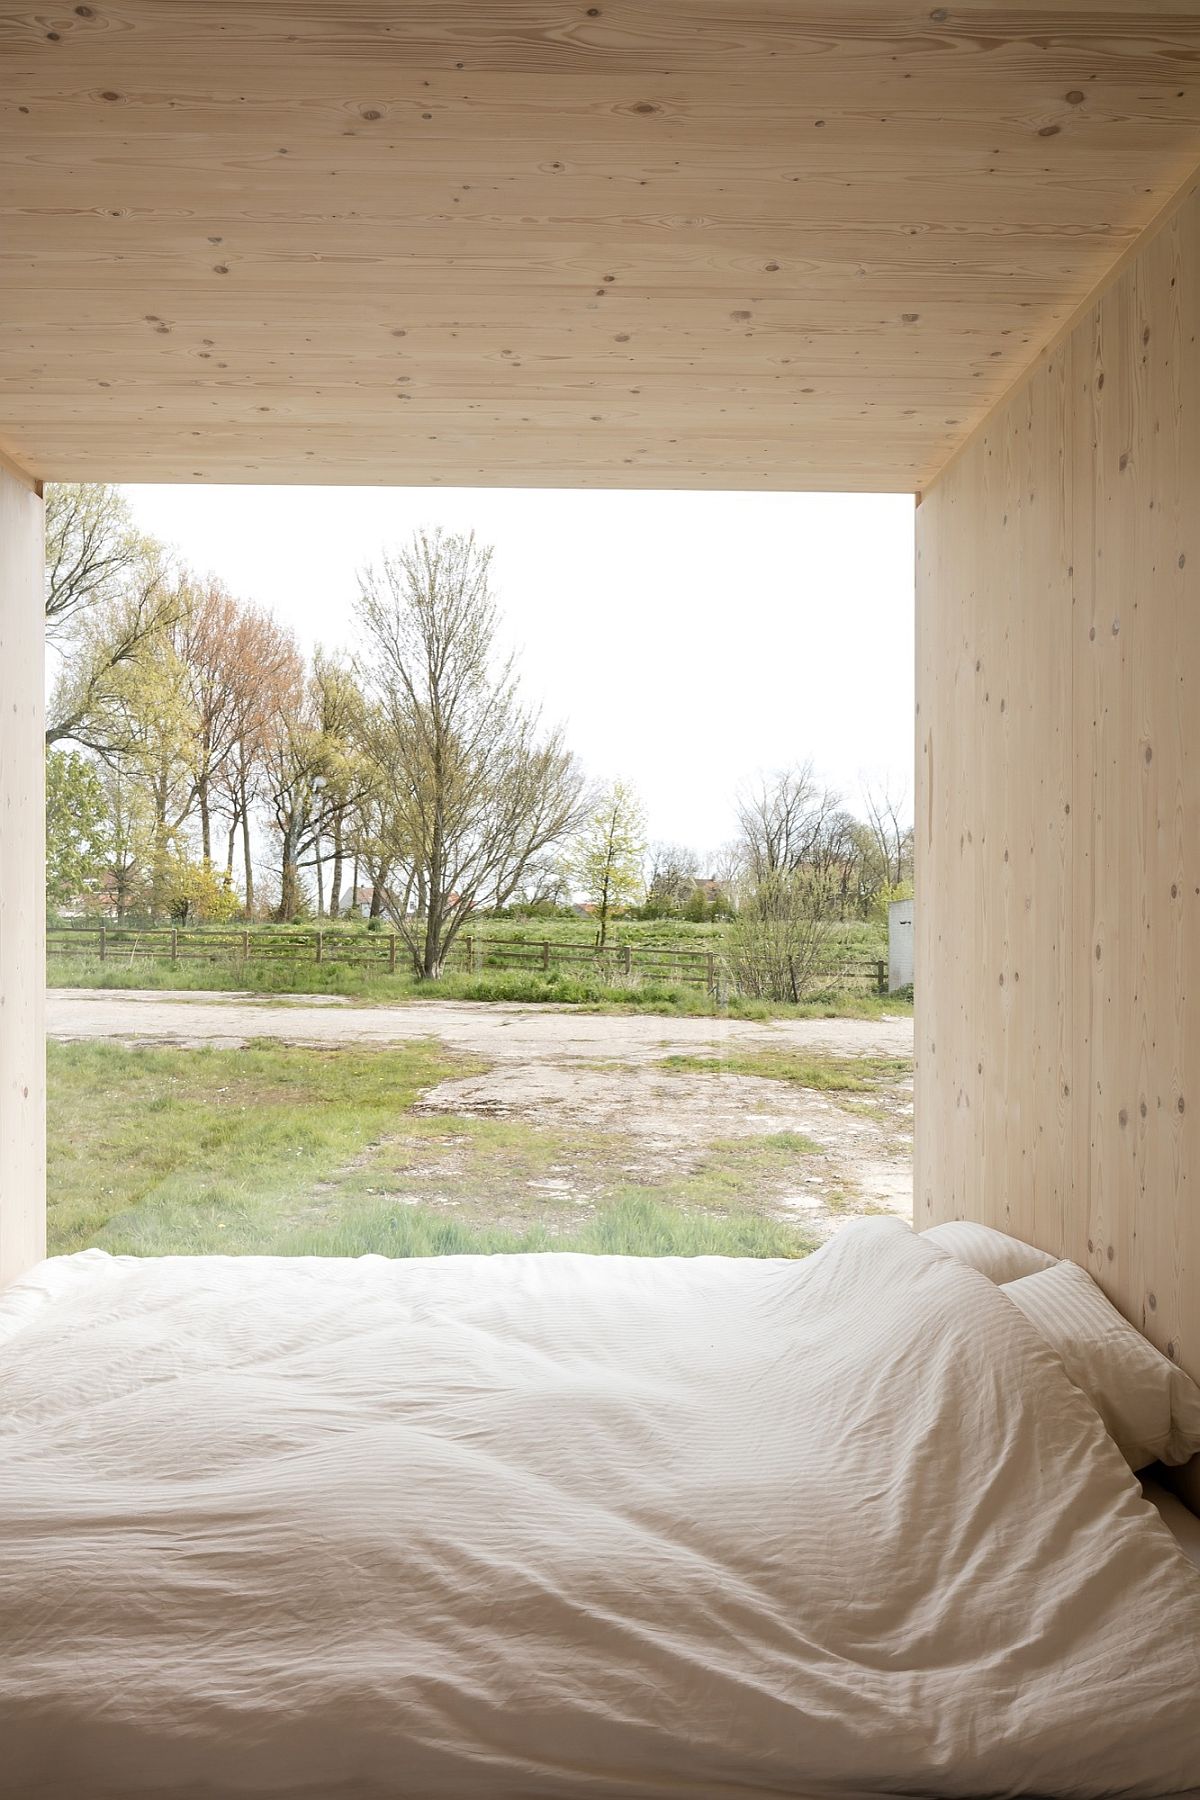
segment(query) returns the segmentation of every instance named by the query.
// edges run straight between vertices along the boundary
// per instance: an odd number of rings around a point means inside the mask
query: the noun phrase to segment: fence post
[[[397,952],[397,941],[396,932],[391,932],[389,940],[389,973],[394,974],[396,970]]]
[[[170,958],[173,963],[178,960],[178,929],[174,927],[171,930]]]
[[[715,956],[711,949],[707,954],[706,960],[707,966],[707,992],[712,993],[716,988],[716,979]]]
[[[623,946],[622,955],[623,971],[628,977],[632,972],[632,945],[628,942]]]
[[[474,941],[472,935],[468,934],[465,938],[467,968],[469,973],[474,972]]]
[[[884,995],[888,992],[887,977],[887,965],[885,961],[877,958],[876,963],[877,991],[880,995]]]
[[[315,950],[315,959],[318,964],[322,963],[323,959],[323,932],[317,931],[315,935],[316,939]]]
[[[101,962],[105,962],[107,955],[107,934],[105,925],[101,924],[99,927],[99,958]]]
[[[250,951],[249,934],[249,930],[243,930],[241,935],[242,943],[242,959],[244,963],[249,960]]]
[[[542,953],[542,969],[547,971],[550,967],[550,944],[549,940],[544,940],[541,947]]]

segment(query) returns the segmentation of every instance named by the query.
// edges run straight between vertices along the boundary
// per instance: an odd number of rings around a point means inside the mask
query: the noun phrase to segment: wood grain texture
[[[1058,0],[1052,5],[804,0],[436,0],[405,6],[374,0],[95,0],[0,13],[0,445],[40,478],[914,490],[926,484],[1183,179],[1200,154],[1200,0]]]
[[[1200,1377],[1200,645],[1200,190],[1183,204],[922,498],[918,513],[918,890],[928,897],[917,918],[917,1222],[976,1217],[1082,1263],[1144,1334]]]
[[[43,666],[43,503],[24,480],[0,467],[0,1286],[21,1273],[46,1254],[44,977],[45,961]]]

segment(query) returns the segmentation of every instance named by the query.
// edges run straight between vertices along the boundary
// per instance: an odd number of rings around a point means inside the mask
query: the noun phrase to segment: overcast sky
[[[911,782],[913,730],[913,503],[911,497],[642,492],[137,486],[126,489],[141,527],[177,548],[197,574],[214,573],[237,595],[266,606],[295,630],[305,648],[350,646],[357,569],[422,525],[470,531],[494,547],[494,584],[509,641],[518,651],[527,693],[567,726],[570,742],[594,778],[626,776],[646,800],[651,837],[710,851],[733,835],[732,795],[739,778],[807,759],[856,806],[863,779]]]

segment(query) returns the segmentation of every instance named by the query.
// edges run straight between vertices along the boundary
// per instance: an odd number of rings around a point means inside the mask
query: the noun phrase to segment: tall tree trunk
[[[369,870],[372,881],[372,890],[368,918],[369,929],[377,929],[384,910],[384,891],[390,871],[387,864],[381,862],[376,868]]]
[[[344,851],[342,822],[340,816],[335,820],[333,836],[334,849],[331,888],[329,907],[329,918],[334,921],[340,917],[340,905],[343,876]],[[357,904],[357,895],[352,900],[351,913]]]
[[[609,881],[606,873],[601,892],[600,917],[600,926],[598,938],[598,946],[602,951],[606,944],[609,907]]]
[[[252,917],[254,908],[254,883],[251,853],[251,832],[249,808],[246,794],[243,787],[239,800],[241,812],[242,846],[244,870],[245,906],[247,917]]]
[[[200,811],[201,829],[202,860],[207,864],[212,864],[212,842],[210,804],[208,782],[206,778],[198,782],[197,791]]]
[[[316,872],[317,890],[317,919],[323,918],[325,911],[324,888],[324,860],[320,854],[318,847],[314,846],[314,859]]]
[[[283,833],[282,841],[280,901],[277,915],[280,923],[286,923],[292,920],[298,912],[300,887],[296,845],[297,833],[294,825],[289,823]]]

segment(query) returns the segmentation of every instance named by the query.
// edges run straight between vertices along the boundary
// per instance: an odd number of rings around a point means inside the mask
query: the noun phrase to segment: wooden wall
[[[0,1286],[45,1255],[44,906],[43,586],[43,511],[41,498],[27,481],[0,464]]]
[[[1083,1264],[1144,1333],[1200,1379],[1200,345],[1200,197],[1190,196],[948,467],[919,503],[917,539],[917,1226],[953,1217],[979,1218]]]

